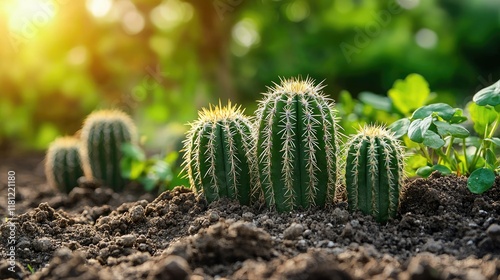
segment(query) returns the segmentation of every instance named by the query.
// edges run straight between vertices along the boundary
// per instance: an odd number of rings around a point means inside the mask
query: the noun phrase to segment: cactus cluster
[[[122,157],[121,147],[123,143],[134,143],[137,141],[136,128],[130,117],[121,111],[113,110],[102,110],[93,113],[86,118],[81,132],[82,146],[81,154],[84,168],[85,176],[92,179],[98,179],[105,185],[112,188],[116,191],[121,191],[124,187],[126,183],[121,174],[120,165],[120,161]]]
[[[326,202],[333,199],[339,178],[339,159],[340,133],[333,102],[321,93],[322,86],[313,84],[311,79],[287,79],[271,88],[260,103],[256,115],[256,121],[255,125],[257,141],[255,151],[255,155],[257,159],[260,182],[267,205],[276,208],[279,212],[288,211],[299,207],[324,206]]]
[[[396,215],[399,202],[399,196],[403,185],[404,171],[403,149],[399,142],[390,131],[383,127],[371,125],[361,128],[358,133],[350,138],[346,145],[346,170],[345,179],[346,183],[348,204],[351,211],[359,210],[365,214],[374,216],[377,221],[384,222]]]
[[[122,112],[117,110],[102,110],[94,112],[88,116],[84,123],[82,130],[74,137],[63,137],[55,140],[49,147],[46,157],[45,172],[49,184],[58,188],[65,192],[69,193],[77,184],[77,179],[84,175],[89,179],[95,179],[100,181],[106,186],[111,187],[116,191],[121,191],[126,183],[121,174],[120,163],[122,156],[121,147],[123,143],[136,143],[136,128],[129,116]]]
[[[241,108],[228,102],[227,106],[210,106],[201,110],[198,119],[192,123],[183,143],[184,160],[183,169],[189,179],[191,187],[195,192],[203,194],[209,203],[224,196],[238,201],[246,206],[258,199],[265,200],[267,206],[282,212],[299,208],[322,207],[334,198],[344,171],[349,209],[353,211],[360,210],[366,214],[373,215],[377,221],[383,222],[395,216],[403,183],[403,150],[399,142],[390,131],[381,126],[365,126],[345,144],[344,159],[341,154],[341,135],[334,103],[321,92],[322,84],[317,85],[310,79],[292,78],[282,80],[268,91],[260,102],[253,120],[246,116]],[[68,193],[76,184],[76,180],[84,173],[86,177],[98,180],[117,191],[121,191],[126,183],[121,174],[122,143],[136,143],[136,128],[129,116],[119,111],[104,110],[93,113],[85,120],[81,133],[81,140],[73,138],[63,138],[54,142],[48,150],[46,172],[49,183]]]
[[[228,197],[232,199],[236,199],[242,204],[248,205],[255,189],[255,163],[251,154],[254,141],[252,134],[252,125],[248,117],[244,115],[240,107],[232,106],[230,102],[224,108],[219,101],[219,106],[211,106],[207,109],[200,111],[198,120],[191,124],[191,128],[184,143],[184,169],[187,173],[191,185],[196,192],[203,193],[209,203],[221,197]]]
[[[79,151],[81,145],[79,139],[72,137],[62,137],[55,140],[48,148],[45,161],[45,172],[48,182],[50,185],[59,189],[64,192],[68,193],[77,185],[77,181],[83,174],[81,159]]]

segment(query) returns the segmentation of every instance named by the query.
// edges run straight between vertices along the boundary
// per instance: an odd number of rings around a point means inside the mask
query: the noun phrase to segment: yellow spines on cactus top
[[[255,162],[252,152],[254,141],[251,129],[252,125],[248,117],[244,115],[240,107],[233,106],[230,101],[224,108],[219,101],[219,106],[211,106],[200,111],[198,120],[192,123],[184,144],[184,170],[187,174],[192,188],[197,192],[203,193],[209,203],[221,197],[236,199],[241,203],[248,205],[255,194],[256,179]]]
[[[350,137],[346,145],[346,172],[345,177],[349,210],[360,210],[365,214],[374,216],[377,221],[384,222],[396,215],[397,210],[399,203],[399,197],[402,189],[404,176],[404,162],[403,149],[399,140],[396,139],[391,131],[382,126],[369,125],[361,128],[357,134]]]

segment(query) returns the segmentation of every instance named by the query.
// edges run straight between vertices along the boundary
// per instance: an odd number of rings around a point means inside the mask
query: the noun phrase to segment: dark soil
[[[1,180],[0,193],[7,195],[7,170],[16,170],[16,274],[9,272],[7,240],[11,230],[3,217],[7,216],[6,199],[1,199],[0,250],[3,256],[0,262],[0,279],[175,279],[474,279],[500,279],[500,177],[491,190],[480,196],[472,194],[466,189],[466,178],[452,176],[413,180],[408,182],[398,217],[385,224],[378,224],[371,217],[347,212],[347,203],[339,201],[325,208],[281,214],[267,209],[262,205],[242,206],[235,202],[223,199],[209,205],[189,190],[181,187],[163,193],[154,199],[152,195],[144,195],[134,186],[121,195],[88,182],[66,195],[48,187],[39,165],[40,157],[18,159],[7,159],[0,168]]]

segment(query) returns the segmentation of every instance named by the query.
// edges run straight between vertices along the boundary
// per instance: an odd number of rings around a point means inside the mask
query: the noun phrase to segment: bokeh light
[[[98,17],[102,17],[106,16],[111,9],[112,7],[113,1],[111,0],[87,0],[86,5],[86,6],[88,10],[93,16]]]

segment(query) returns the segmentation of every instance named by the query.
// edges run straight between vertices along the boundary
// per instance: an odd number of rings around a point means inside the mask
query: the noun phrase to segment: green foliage
[[[358,94],[358,100],[354,99],[350,93],[346,91],[342,91],[339,97],[338,109],[341,121],[341,126],[344,128],[347,135],[356,133],[355,128],[360,127],[369,123],[392,123],[402,117],[410,116],[414,110],[432,100],[436,96],[429,89],[428,84],[422,76],[418,74],[410,74],[403,80],[399,80],[395,81],[392,88],[388,90],[387,96],[383,96],[370,92],[364,91]]]
[[[144,190],[150,192],[156,189],[160,192],[171,189],[181,183],[178,179],[174,178],[174,170],[172,170],[178,156],[178,152],[173,152],[164,157],[156,155],[149,158],[147,158],[143,150],[139,147],[131,143],[124,143],[121,148],[123,155],[120,164],[122,177],[137,182],[143,186]]]
[[[313,206],[324,206],[326,202],[332,200],[339,177],[338,173],[340,169],[339,158],[339,145],[340,139],[338,121],[332,102],[321,94],[321,85],[315,86],[312,80],[291,79],[283,80],[268,92],[260,102],[256,115],[256,134],[257,140],[256,153],[261,186],[263,190],[266,202],[269,207],[275,207],[279,212],[287,211],[300,207],[307,208]]]
[[[198,120],[192,124],[184,143],[184,161],[183,165],[189,179],[191,187],[194,191],[203,193],[209,203],[222,197],[227,197],[238,200],[241,204],[249,205],[253,196],[257,190],[257,181],[255,160],[252,154],[252,149],[254,145],[254,138],[252,134],[252,124],[240,108],[233,106],[229,101],[227,107],[217,106],[200,111]]]
[[[87,177],[99,180],[105,185],[112,188],[116,191],[121,191],[124,187],[126,182],[121,173],[120,166],[120,162],[123,156],[121,148],[124,143],[136,143],[137,140],[136,129],[134,124],[128,115],[120,111],[114,110],[101,110],[93,113],[88,116],[84,123],[81,134],[82,142],[82,152],[81,152],[85,175]]]
[[[463,110],[459,108],[453,108],[447,104],[441,103],[432,104],[418,108],[410,118],[403,118],[393,123],[390,127],[398,138],[406,134],[411,141],[418,144],[418,151],[426,160],[426,164],[418,167],[417,174],[426,177],[435,170],[445,174],[455,173],[461,175],[469,175],[468,184],[469,190],[474,193],[481,193],[489,189],[493,185],[495,177],[495,171],[498,171],[499,165],[495,149],[500,143],[500,139],[494,136],[500,121],[500,113],[497,109],[500,81],[493,85],[481,90],[473,97],[474,103],[469,103],[468,108],[475,132],[479,137],[472,137],[468,130],[462,125],[467,119],[463,114]]]
[[[55,187],[64,192],[69,193],[72,189],[78,185],[77,179],[84,175],[82,167],[81,157],[79,152],[81,144],[79,139],[72,137],[61,137],[51,143],[48,149],[45,160],[45,172],[49,185]]]
[[[497,81],[496,83],[492,85],[481,90],[475,94],[473,98],[473,102],[477,104],[479,106],[489,106],[487,105],[494,107],[498,105],[500,105],[500,81]]]
[[[383,127],[373,126],[364,126],[357,134],[350,137],[346,145],[347,154],[345,175],[347,192],[348,203],[350,211],[361,210],[364,214],[373,215],[378,222],[386,222],[389,218],[395,217],[399,203],[399,195],[403,185],[404,167],[403,149],[399,142],[393,135],[393,133]]]
[[[430,91],[429,86],[427,82],[421,75],[417,74],[411,74],[407,76],[405,80],[398,80],[394,83],[393,88],[389,90],[388,95],[392,101],[395,108],[404,115],[407,116],[414,110],[422,106],[426,103],[430,96]]]

